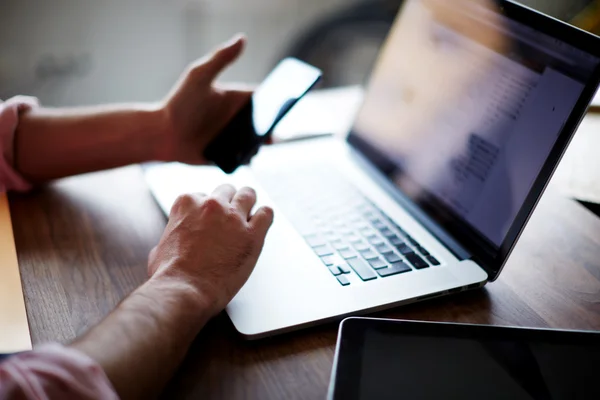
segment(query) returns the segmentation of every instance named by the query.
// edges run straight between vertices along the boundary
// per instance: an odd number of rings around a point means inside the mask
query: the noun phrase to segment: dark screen
[[[491,340],[480,341],[460,338],[395,335],[372,330],[365,333],[358,399],[435,399],[439,398],[456,399],[600,399],[600,388],[597,378],[600,361],[600,346],[563,345],[540,342],[518,342]]]
[[[587,53],[511,19],[494,9],[493,3],[483,0],[454,1],[440,0],[407,0],[389,35],[375,68],[350,140],[377,165],[402,192],[416,203],[438,224],[463,229],[494,249],[500,248],[582,94],[599,61]]]

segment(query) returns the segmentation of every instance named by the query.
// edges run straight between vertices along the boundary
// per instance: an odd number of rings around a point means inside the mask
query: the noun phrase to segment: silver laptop
[[[377,61],[361,107],[347,140],[331,137],[265,147],[250,166],[228,177],[215,169],[172,164],[147,168],[146,177],[151,189],[166,214],[179,194],[194,191],[208,192],[225,182],[256,187],[260,203],[273,206],[277,215],[254,274],[226,310],[236,328],[244,337],[255,339],[353,315],[361,314],[477,288],[497,278],[593,97],[599,84],[600,39],[514,3],[501,1],[497,7],[477,1],[406,0]]]

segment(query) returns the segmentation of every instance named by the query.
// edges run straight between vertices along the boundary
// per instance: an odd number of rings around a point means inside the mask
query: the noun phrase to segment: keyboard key
[[[308,235],[304,237],[304,238],[310,247],[316,247],[325,245],[327,243],[323,237],[317,234],[312,234],[314,235]]]
[[[360,202],[362,203],[358,204],[356,208],[360,211],[363,212],[370,211],[372,208],[370,204],[366,202]]]
[[[381,220],[379,219],[379,215],[372,213],[368,216],[365,215],[365,217],[369,223],[373,226],[373,224],[381,223]]]
[[[336,276],[339,283],[343,286],[347,286],[350,285],[350,282],[347,276],[345,275]]]
[[[348,263],[350,266],[363,281],[367,281],[372,280],[377,278],[377,276],[373,269],[371,269],[367,263],[363,260],[359,258],[349,259]]]
[[[440,262],[434,257],[430,255],[426,257],[429,262],[430,263],[434,266],[439,266],[440,264]]]
[[[326,238],[325,239],[331,242],[334,241],[339,240],[341,239],[337,233],[329,231],[327,232],[326,232],[322,235]]]
[[[384,237],[389,238],[394,237],[397,235],[389,228],[387,227],[381,230],[380,231],[380,232]]]
[[[350,233],[348,233],[344,234],[344,237],[347,241],[352,242],[361,240],[361,239],[356,233],[352,232]]]
[[[414,246],[419,247],[420,247],[420,245],[415,239],[408,235],[407,234],[406,239],[407,241]]]
[[[345,222],[344,220],[339,219],[339,217],[334,217],[333,220],[332,226],[336,228],[338,230],[344,229],[348,229],[348,227]]]
[[[354,235],[355,233],[353,228],[350,228],[346,226],[344,228],[340,228],[339,230],[342,235]]]
[[[385,253],[384,256],[387,261],[391,263],[395,263],[396,262],[401,261],[401,257],[396,254],[397,253],[392,252],[390,253]]]
[[[349,213],[348,219],[351,223],[355,223],[358,224],[363,223],[363,220],[361,215],[360,214],[352,213],[350,215]]]
[[[397,236],[395,235],[391,237],[388,237],[388,239],[393,246],[401,246],[399,245],[404,244],[404,241]]]
[[[421,255],[425,256],[429,256],[430,254],[426,249],[420,246],[418,247],[417,248],[417,249]]]
[[[361,240],[362,241],[360,241],[353,243],[353,247],[358,251],[360,252],[371,249],[370,248],[370,245],[365,242]]]
[[[421,257],[414,253],[412,253],[405,255],[405,256],[410,263],[417,269],[421,269],[428,268],[429,266]]]
[[[376,259],[369,260],[369,264],[370,264],[372,268],[377,269],[386,268],[388,264],[380,258],[376,258]]]
[[[368,240],[371,244],[376,245],[384,243],[384,242],[381,238],[377,236],[373,236],[373,237],[368,238]]]
[[[390,265],[390,267],[382,269],[378,269],[377,272],[381,277],[388,277],[394,275],[411,271],[412,269],[407,265],[403,262],[398,262]]]
[[[387,224],[386,226],[381,220],[378,219],[373,222],[372,223],[373,227],[379,230],[383,230],[383,229],[387,228]]]
[[[407,235],[407,233],[399,226],[394,222],[393,221],[391,222],[394,227],[401,235],[406,237]]]
[[[345,250],[340,250],[339,253],[340,254],[342,258],[347,259],[358,257],[358,255],[354,250],[350,249],[343,249]]]
[[[343,272],[337,267],[339,266],[329,266],[328,268],[331,273],[335,276],[338,276],[342,274]]]
[[[375,245],[375,248],[382,254],[391,252],[392,250],[386,243],[383,243]]]
[[[327,223],[325,221],[319,220],[314,220],[313,222],[314,226],[320,229],[327,228]]]
[[[370,227],[367,227],[359,229],[359,231],[362,235],[366,237],[377,236],[376,232]]]
[[[367,229],[371,229],[370,225],[365,222],[362,218],[357,218],[349,220],[349,221],[352,227],[353,227],[357,230]]]
[[[327,255],[329,256],[325,256],[321,257],[322,262],[327,266],[331,266],[335,264],[338,259],[336,256],[332,255]]]
[[[379,221],[378,215],[374,212],[373,212],[371,208],[367,208],[369,209],[364,210],[362,214],[364,218],[365,218],[371,222],[372,223]]]
[[[346,264],[342,264],[338,266],[339,270],[342,271],[343,274],[350,274],[351,272],[351,271],[350,267]]]
[[[370,249],[368,249],[360,252],[364,259],[365,258],[367,260],[378,258],[379,256],[377,253]]]
[[[413,250],[405,244],[400,244],[402,245],[397,246],[398,251],[403,255],[413,253]]]
[[[339,250],[349,249],[350,247],[348,244],[341,240],[338,240],[331,242],[331,246],[332,245],[334,249]]]
[[[321,257],[334,254],[334,250],[328,245],[323,245],[321,246],[313,247],[313,251],[319,256]]]

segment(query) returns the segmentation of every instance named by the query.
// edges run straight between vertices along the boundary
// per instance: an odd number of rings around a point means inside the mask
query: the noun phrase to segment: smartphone
[[[257,154],[259,149],[270,137],[276,126],[301,98],[311,90],[321,78],[322,72],[318,69],[308,64],[293,58],[286,58],[280,62],[255,91],[249,101],[211,143],[207,147],[204,153],[204,157],[219,167],[228,174],[234,172],[239,166],[248,164],[253,156]]]

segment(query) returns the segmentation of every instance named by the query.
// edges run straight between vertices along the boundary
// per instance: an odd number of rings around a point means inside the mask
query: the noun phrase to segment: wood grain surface
[[[145,185],[139,167],[127,168],[62,180],[27,195],[11,195],[10,201],[16,242],[33,342],[68,341],[81,334],[104,317],[121,299],[146,279],[147,252],[158,242],[166,221]],[[378,315],[383,317],[505,325],[600,330],[600,220],[580,205],[548,190],[499,280],[484,289],[392,310]],[[269,399],[317,399],[325,397],[331,369],[338,324],[331,324],[256,342],[245,342],[237,335],[227,317],[223,314],[209,324],[194,343],[185,362],[165,392],[164,398]]]

